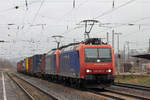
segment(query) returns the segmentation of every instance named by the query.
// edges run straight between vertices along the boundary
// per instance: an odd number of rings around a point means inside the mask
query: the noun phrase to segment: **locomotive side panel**
[[[41,55],[34,55],[32,58],[32,73],[41,73]]]
[[[80,68],[79,55],[78,51],[71,51],[69,52],[64,52],[60,54],[59,61],[59,75],[62,76],[73,78],[80,78]]]
[[[52,55],[47,55],[45,58],[45,73],[48,74],[54,74],[55,76],[56,72],[56,55],[54,54],[50,54]]]

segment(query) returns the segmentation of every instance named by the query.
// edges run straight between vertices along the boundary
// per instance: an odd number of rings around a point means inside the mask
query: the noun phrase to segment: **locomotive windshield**
[[[108,62],[112,61],[111,52],[110,48],[85,48],[85,61],[88,62],[98,62],[98,58],[100,62]]]
[[[111,52],[110,48],[99,48],[98,51],[98,56],[99,54],[98,58],[111,58]]]
[[[85,54],[86,58],[97,58],[98,56],[98,52],[97,48],[85,48]]]

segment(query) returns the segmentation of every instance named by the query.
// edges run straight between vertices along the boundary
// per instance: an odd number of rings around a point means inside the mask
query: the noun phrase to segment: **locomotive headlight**
[[[111,69],[107,69],[106,72],[110,72],[109,73],[113,71]]]
[[[86,69],[87,74],[88,73],[93,71],[89,69]]]

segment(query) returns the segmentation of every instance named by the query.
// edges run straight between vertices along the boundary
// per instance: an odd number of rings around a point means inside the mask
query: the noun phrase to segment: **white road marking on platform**
[[[3,94],[4,100],[7,100],[6,96],[6,92],[5,83],[3,72],[2,73],[2,77],[3,89]]]

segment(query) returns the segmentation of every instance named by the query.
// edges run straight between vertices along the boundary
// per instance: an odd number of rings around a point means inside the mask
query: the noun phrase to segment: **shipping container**
[[[21,72],[22,65],[22,61],[19,61],[17,64],[17,72]]]
[[[17,62],[17,72],[19,72],[19,63],[21,62]]]
[[[21,70],[24,74],[25,72],[25,60],[26,59],[22,60],[22,68]]]
[[[28,58],[26,58],[25,61],[25,72],[28,73],[29,66],[28,65]]]
[[[29,66],[28,71],[31,75],[32,71],[32,57],[29,57],[28,60],[28,68]]]

